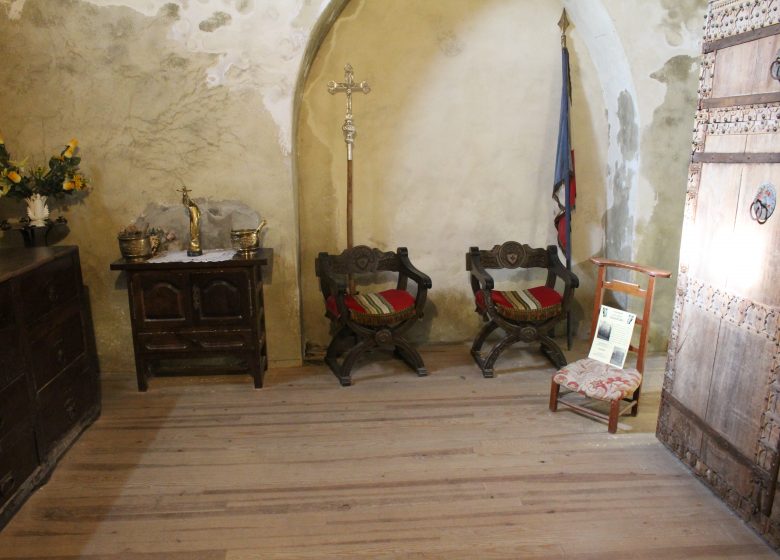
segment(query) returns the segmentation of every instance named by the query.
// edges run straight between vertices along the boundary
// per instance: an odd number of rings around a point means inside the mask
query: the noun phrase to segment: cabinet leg
[[[254,382],[254,389],[260,389],[263,385],[263,378],[267,361],[264,355],[258,358],[253,358],[249,360],[249,369]]]
[[[146,392],[148,388],[148,372],[149,364],[144,360],[136,358],[136,370],[138,390],[140,392]]]

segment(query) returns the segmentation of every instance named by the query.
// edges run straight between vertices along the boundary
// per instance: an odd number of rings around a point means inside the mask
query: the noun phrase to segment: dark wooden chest
[[[0,393],[0,527],[4,526],[36,487],[46,480],[59,459],[85,428],[96,419],[100,411],[99,376],[89,307],[82,284],[78,250],[74,247],[0,249]]]

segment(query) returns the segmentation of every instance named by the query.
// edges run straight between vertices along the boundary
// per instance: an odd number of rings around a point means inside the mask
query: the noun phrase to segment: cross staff
[[[346,92],[346,111],[345,120],[342,129],[347,146],[348,154],[348,162],[352,161],[353,146],[356,133],[356,129],[353,122],[352,107],[352,95],[353,91],[357,91],[367,94],[371,91],[369,84],[365,81],[358,83],[354,82],[352,66],[349,63],[344,66],[345,74],[344,82],[329,81],[327,85],[329,93],[334,94],[342,92]]]
[[[346,93],[346,114],[342,129],[347,147],[347,248],[352,249],[354,244],[353,233],[353,165],[353,147],[356,134],[356,129],[353,121],[352,108],[352,92],[361,92],[367,95],[371,90],[366,80],[356,84],[353,77],[353,67],[347,63],[344,68],[345,73],[344,82],[329,81],[327,85],[328,92],[334,94],[342,92]],[[355,293],[354,282],[350,276],[349,281],[350,293]]]

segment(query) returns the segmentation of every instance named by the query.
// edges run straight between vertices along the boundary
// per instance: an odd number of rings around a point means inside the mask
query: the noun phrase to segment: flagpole
[[[565,196],[565,250],[566,266],[567,270],[571,271],[572,265],[571,223],[571,174],[567,173],[565,179],[564,198]],[[561,47],[564,52],[567,52],[567,39],[566,32],[569,25],[566,9],[564,7],[561,18],[558,24],[561,30]],[[571,311],[567,311],[566,324],[567,346],[570,351],[572,349],[573,341],[573,335]],[[571,88],[571,84],[564,84],[564,87]]]

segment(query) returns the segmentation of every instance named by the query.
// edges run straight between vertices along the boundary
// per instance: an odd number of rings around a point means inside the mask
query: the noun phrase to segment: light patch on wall
[[[7,17],[12,20],[16,20],[20,19],[23,9],[26,0],[0,0],[0,5],[5,9]]]
[[[290,155],[292,140],[292,113],[294,85],[310,31],[330,0],[267,0],[260,4],[252,0],[82,0],[100,7],[126,7],[150,17],[158,16],[163,9],[170,13],[173,6],[178,8],[177,19],[171,25],[169,38],[184,45],[190,51],[197,54],[206,53],[216,55],[214,63],[203,77],[209,88],[223,86],[239,90],[250,89],[260,91],[264,106],[278,127],[278,142],[284,155]],[[26,0],[0,0],[9,18],[19,19]]]
[[[661,28],[668,43],[673,46],[679,46],[692,34],[701,23],[701,12],[706,4],[705,0],[662,0],[661,4],[666,11]]]

